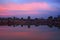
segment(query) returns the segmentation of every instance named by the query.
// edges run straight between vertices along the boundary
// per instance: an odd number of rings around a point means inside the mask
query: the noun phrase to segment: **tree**
[[[35,18],[35,20],[38,20],[38,18]]]
[[[60,20],[60,15],[58,15],[57,19]]]
[[[28,18],[29,19],[31,19],[29,15]]]
[[[54,18],[51,16],[47,18],[50,20],[52,20]]]
[[[60,15],[58,15],[58,18],[60,18]]]
[[[23,20],[23,17],[20,19]]]
[[[13,20],[17,19],[15,18],[17,17],[13,17]]]

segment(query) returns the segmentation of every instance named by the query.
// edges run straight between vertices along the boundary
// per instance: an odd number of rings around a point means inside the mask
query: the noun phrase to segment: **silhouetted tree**
[[[58,15],[58,18],[60,18],[60,15]]]
[[[17,19],[15,18],[17,17],[13,17],[13,20]]]
[[[57,17],[54,17],[54,20],[57,20]]]
[[[1,17],[0,20],[1,22]]]
[[[48,22],[48,24],[53,24],[53,17],[51,16],[47,18],[49,19],[47,20]]]
[[[47,18],[50,20],[52,20],[54,18],[51,16]]]
[[[23,20],[23,17],[20,19]]]
[[[58,15],[57,20],[59,20],[60,22],[60,15]]]
[[[38,20],[38,18],[35,18],[35,20]]]
[[[29,15],[28,18],[29,21],[31,19]]]

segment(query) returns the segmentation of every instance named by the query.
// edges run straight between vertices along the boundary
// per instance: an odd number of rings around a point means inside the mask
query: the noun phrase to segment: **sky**
[[[0,0],[0,16],[12,16],[21,17],[25,17],[30,16],[34,18],[37,17],[42,17],[55,16],[60,15],[60,0]]]

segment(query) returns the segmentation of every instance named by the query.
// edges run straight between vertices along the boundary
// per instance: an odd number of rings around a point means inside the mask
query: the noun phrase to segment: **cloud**
[[[23,11],[30,10],[51,10],[52,9],[48,3],[44,2],[32,2],[34,3],[30,3],[20,4],[12,3],[6,4],[2,6],[0,4],[0,10],[25,10]]]
[[[25,4],[16,4],[16,3],[9,3],[4,5],[0,5],[0,15],[3,15],[3,16],[9,16],[9,15],[38,15],[38,14],[46,14],[47,12],[46,11],[54,11],[54,10],[57,10],[55,8],[52,7],[49,4],[45,2],[32,2],[32,3],[25,3]],[[45,11],[45,12],[44,11]]]
[[[20,15],[35,15],[42,14],[46,14],[46,12],[42,12],[34,11],[19,11],[21,10],[17,11],[19,10],[13,10],[15,11],[12,10],[10,11],[2,11],[1,10],[0,15],[4,16],[8,16],[12,15],[10,16],[18,15],[22,16]]]

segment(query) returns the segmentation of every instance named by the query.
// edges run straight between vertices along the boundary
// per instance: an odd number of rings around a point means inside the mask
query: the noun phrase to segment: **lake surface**
[[[23,25],[23,26],[20,25],[15,27],[11,26],[0,26],[0,40],[60,40],[60,29],[59,28],[54,26],[52,27],[50,27],[46,25],[42,25],[38,26],[32,25],[29,27],[27,25]]]

